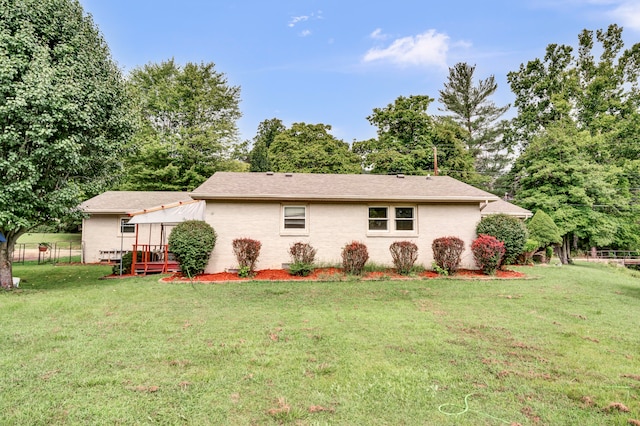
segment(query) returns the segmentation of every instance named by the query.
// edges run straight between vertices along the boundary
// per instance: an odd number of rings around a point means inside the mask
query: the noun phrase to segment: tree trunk
[[[556,252],[562,264],[568,264],[573,263],[570,255],[571,249],[571,244],[572,236],[568,234],[563,237],[562,244],[556,247]]]
[[[12,232],[8,232],[5,236],[7,242],[0,243],[0,285],[3,289],[10,290],[14,288],[13,282],[12,267],[13,256],[15,244],[17,240],[17,235]]]

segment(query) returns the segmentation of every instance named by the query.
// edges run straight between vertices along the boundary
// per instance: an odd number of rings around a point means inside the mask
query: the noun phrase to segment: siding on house
[[[252,238],[263,243],[257,267],[261,269],[281,268],[283,263],[290,263],[288,251],[291,244],[300,241],[310,243],[317,251],[317,261],[321,263],[337,264],[341,262],[342,247],[353,240],[367,244],[371,263],[392,266],[392,261],[388,246],[395,241],[412,240],[419,248],[419,263],[429,269],[433,260],[431,245],[435,237],[456,236],[464,240],[466,249],[463,255],[462,268],[476,268],[469,248],[475,236],[475,228],[481,217],[480,204],[498,200],[496,196],[446,176],[429,177],[421,176],[338,175],[265,173],[242,173],[218,172],[191,194],[191,198],[207,200],[206,221],[214,227],[219,237],[205,272],[216,272],[238,267],[232,248],[232,241],[237,238]],[[396,207],[412,207],[414,212],[413,231],[369,231],[369,207],[387,207],[390,213]],[[284,229],[284,208],[288,206],[304,206],[306,210],[305,230]]]
[[[131,251],[135,241],[135,233],[120,233],[120,227],[121,219],[128,218],[128,213],[135,212],[154,207],[178,202],[191,200],[187,193],[181,192],[157,191],[108,191],[82,203],[79,208],[90,216],[83,219],[82,229],[83,263],[95,263],[101,260],[100,251],[121,251]],[[161,244],[161,227],[158,223],[151,225],[140,225],[138,238],[139,244]]]

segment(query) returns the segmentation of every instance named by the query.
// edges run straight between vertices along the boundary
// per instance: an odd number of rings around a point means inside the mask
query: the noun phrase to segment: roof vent
[[[396,177],[401,179],[405,177],[405,175],[403,174],[397,174],[397,175]]]
[[[285,177],[292,177],[293,175],[293,173],[285,173]]]
[[[431,180],[431,175],[429,174],[427,174],[426,178],[427,180]]]
[[[268,176],[273,176],[274,174],[275,173],[271,171],[267,171],[266,174]]]

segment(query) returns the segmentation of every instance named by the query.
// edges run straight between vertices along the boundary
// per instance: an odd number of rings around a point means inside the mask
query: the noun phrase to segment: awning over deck
[[[152,224],[156,223],[167,224],[176,224],[188,220],[200,220],[204,221],[205,217],[206,203],[205,201],[194,200],[189,202],[182,202],[164,206],[160,206],[148,209],[138,212],[128,213],[132,217],[128,223],[131,224]]]

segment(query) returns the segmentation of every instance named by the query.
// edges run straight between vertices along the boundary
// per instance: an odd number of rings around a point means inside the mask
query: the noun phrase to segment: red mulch
[[[310,281],[337,280],[344,276],[343,270],[336,268],[321,268],[316,270],[308,276],[304,277],[291,275],[288,271],[281,269],[274,269],[258,270],[252,278],[240,278],[237,273],[225,272],[210,274],[203,274],[193,277],[193,281],[202,282],[250,281],[248,280],[273,281]],[[524,278],[525,274],[516,271],[504,270],[497,271],[496,275],[492,276],[487,276],[480,271],[468,270],[459,270],[450,277],[456,278],[477,279],[497,278],[504,279]],[[401,275],[390,270],[388,271],[378,271],[365,273],[361,278],[365,280],[388,279],[410,279],[413,278]],[[191,280],[178,273],[168,277],[163,278],[162,281],[169,282],[186,282]],[[438,278],[442,276],[432,271],[426,271],[417,275],[422,278]]]

